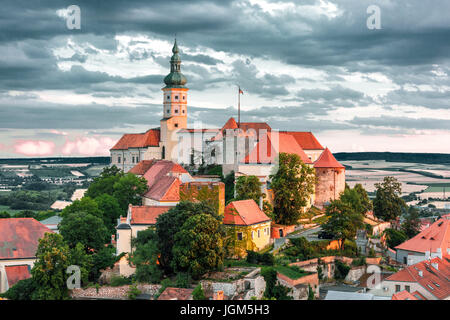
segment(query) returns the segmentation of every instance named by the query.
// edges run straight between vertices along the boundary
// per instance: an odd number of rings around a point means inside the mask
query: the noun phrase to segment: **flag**
[[[244,94],[244,93],[239,87],[239,94]]]

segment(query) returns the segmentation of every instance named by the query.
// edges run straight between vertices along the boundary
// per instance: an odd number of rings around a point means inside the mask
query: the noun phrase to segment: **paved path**
[[[295,238],[304,237],[309,241],[315,241],[320,240],[317,236],[317,234],[316,233],[320,232],[322,230],[320,226],[314,228],[305,230],[306,231],[301,231],[295,234],[291,234],[287,235],[287,238]]]

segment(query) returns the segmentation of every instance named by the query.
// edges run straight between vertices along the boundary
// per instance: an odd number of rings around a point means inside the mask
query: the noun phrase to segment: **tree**
[[[60,223],[59,228],[60,233],[72,249],[80,242],[88,253],[91,249],[98,250],[103,247],[108,240],[108,231],[101,218],[85,212],[74,212],[65,215]]]
[[[334,235],[335,239],[339,239],[339,246],[340,250],[344,250],[344,243],[346,239],[353,239],[356,235],[356,231],[364,226],[363,221],[363,215],[357,212],[348,204],[339,200],[332,200],[329,206],[326,207],[326,212],[325,212],[328,217],[328,219],[326,223],[322,225],[322,229],[327,233]]]
[[[291,289],[281,285],[277,285],[277,272],[275,268],[271,267],[263,267],[261,270],[261,275],[263,276],[266,283],[266,288],[264,293],[264,297],[268,299],[285,300],[292,300],[293,298],[287,295],[291,290]]]
[[[36,283],[35,283],[33,278],[29,278],[27,279],[18,281],[17,283],[10,288],[5,293],[1,294],[0,295],[2,297],[6,298],[10,300],[32,300],[33,293],[35,292],[36,288]]]
[[[347,187],[340,196],[340,200],[346,203],[352,207],[354,211],[363,215],[372,209],[372,204],[365,189],[363,188],[361,184],[357,184],[353,189]]]
[[[115,182],[113,187],[114,189],[113,195],[117,200],[121,209],[125,212],[130,204],[135,205],[140,205],[142,201],[141,197],[147,190],[147,183],[146,179],[142,177],[138,177],[131,173],[127,173],[116,182]]]
[[[37,259],[31,271],[32,277],[36,285],[36,290],[34,291],[32,296],[33,300],[58,300],[69,299],[68,290],[66,283],[68,276],[65,272],[70,264],[70,252],[68,246],[61,235],[53,233],[46,233],[44,237],[40,239],[36,254]]]
[[[405,219],[401,227],[401,230],[406,234],[408,238],[412,238],[413,237],[419,233],[421,229],[421,222],[419,218],[419,214],[418,210],[411,206],[408,209]]]
[[[210,215],[218,217],[216,211],[210,206],[204,203],[195,203],[187,201],[182,201],[173,208],[158,217],[156,223],[156,231],[158,246],[161,255],[159,260],[162,268],[169,274],[172,270],[171,262],[173,259],[173,255],[172,250],[175,243],[175,234],[180,231],[182,226],[191,216],[202,213],[210,214]]]
[[[383,230],[386,235],[386,243],[389,248],[394,248],[408,239],[407,235],[402,231],[388,228],[388,229]]]
[[[236,183],[235,187],[236,191],[236,196],[235,200],[242,200],[253,199],[259,205],[260,198],[264,196],[261,190],[262,183],[260,182],[258,177],[251,175],[249,176],[240,176],[236,179]]]
[[[138,233],[137,237],[132,239],[132,244],[135,249],[132,253],[130,260],[136,267],[135,277],[138,282],[155,283],[159,282],[162,277],[162,270],[160,269],[158,260],[159,254],[158,244],[156,232],[152,229],[146,229]]]
[[[274,194],[274,202],[273,211],[276,223],[287,225],[296,224],[299,220],[302,208],[306,207],[311,194],[313,193],[315,180],[314,169],[303,163],[298,155],[294,154],[279,153],[279,167],[277,172],[270,176],[271,180],[271,184]]]
[[[116,232],[115,228],[117,224],[117,219],[124,213],[119,204],[118,200],[114,197],[108,194],[103,194],[95,198],[98,208],[101,212],[101,214],[104,224],[108,230],[110,236]]]
[[[93,199],[89,197],[85,196],[79,200],[75,200],[72,204],[63,209],[61,213],[61,217],[65,218],[64,217],[72,213],[84,212],[87,214],[89,214],[97,217],[102,218],[102,213],[98,206],[98,203]]]
[[[2,211],[4,212],[0,212],[0,218],[9,218],[12,216],[6,211]]]
[[[110,167],[105,167],[100,175],[93,180],[85,194],[85,197],[89,197],[93,199],[103,194],[113,195],[114,189],[114,184],[119,181],[119,180],[125,173],[114,165]]]
[[[227,204],[234,198],[235,180],[234,171],[232,171],[222,179],[222,181],[225,185],[225,203]]]
[[[376,217],[385,221],[391,221],[395,219],[402,213],[402,209],[406,207],[404,200],[400,197],[401,193],[401,183],[399,183],[395,177],[384,177],[384,178],[382,183],[375,183],[376,191],[376,196],[373,202],[374,214]]]
[[[97,252],[92,255],[92,267],[89,276],[89,280],[95,282],[97,281],[101,274],[101,270],[108,268],[112,268],[115,262],[119,260],[123,255],[116,256],[116,252],[115,247],[109,246],[100,248]]]
[[[223,265],[225,255],[225,251],[223,243],[223,238],[224,234],[221,221],[212,215],[205,213],[200,213],[188,218],[179,231],[175,234],[173,250],[173,269],[178,272],[183,271],[187,272],[197,279],[202,275],[207,272],[220,269]]]
[[[76,265],[80,267],[81,275],[81,281],[82,285],[87,285],[89,281],[89,275],[92,269],[93,264],[93,260],[92,256],[86,253],[84,245],[80,243],[77,243],[74,248],[70,249],[70,253],[69,264],[72,265]]]

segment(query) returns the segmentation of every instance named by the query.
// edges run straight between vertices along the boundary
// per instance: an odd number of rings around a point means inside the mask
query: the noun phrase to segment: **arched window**
[[[162,159],[165,159],[165,146],[163,146],[162,149]]]

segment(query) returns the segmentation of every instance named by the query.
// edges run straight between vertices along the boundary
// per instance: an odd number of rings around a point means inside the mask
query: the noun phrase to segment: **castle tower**
[[[325,204],[326,204],[333,200],[339,199],[340,195],[345,189],[345,167],[337,161],[328,148],[326,148],[314,164],[314,168],[316,173],[315,200],[315,206],[319,208],[323,208]]]
[[[187,128],[187,92],[189,89],[184,85],[188,82],[184,75],[180,72],[181,60],[179,56],[179,51],[176,40],[172,50],[173,54],[170,61],[170,65],[171,69],[169,74],[163,79],[166,86],[162,88],[163,94],[163,117],[160,121],[161,129],[161,137],[162,159],[173,160],[177,160],[176,149],[177,140],[176,133],[179,129]]]

